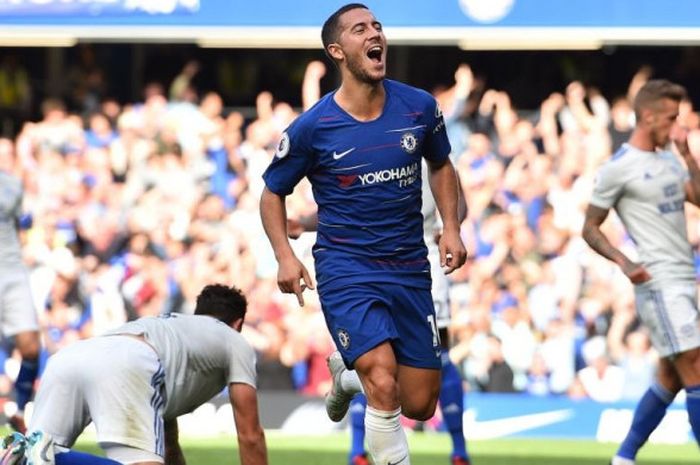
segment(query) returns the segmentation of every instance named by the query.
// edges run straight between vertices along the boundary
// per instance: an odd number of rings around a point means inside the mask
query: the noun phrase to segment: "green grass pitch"
[[[473,465],[607,465],[616,448],[616,444],[602,444],[591,441],[502,439],[504,440],[473,441],[468,443]],[[291,436],[269,431],[267,437],[270,465],[346,465],[349,435],[345,433],[317,436]],[[239,465],[234,436],[213,438],[180,438],[188,465]],[[450,450],[450,442],[447,434],[425,433],[409,434],[412,465],[449,465],[448,454]],[[673,445],[647,444],[639,454],[637,465],[680,465],[700,462],[700,452],[695,444]],[[88,438],[83,438],[75,449],[93,453],[99,451]]]

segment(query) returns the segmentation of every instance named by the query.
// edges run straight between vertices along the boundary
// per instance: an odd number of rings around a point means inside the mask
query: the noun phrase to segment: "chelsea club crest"
[[[416,150],[417,146],[417,139],[415,135],[411,132],[406,132],[401,136],[400,145],[402,149],[406,152],[410,154]]]
[[[338,340],[343,348],[347,350],[349,348],[350,344],[350,336],[348,332],[344,329],[340,329],[337,333]]]

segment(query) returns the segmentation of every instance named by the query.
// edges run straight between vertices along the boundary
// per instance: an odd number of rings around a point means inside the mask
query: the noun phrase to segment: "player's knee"
[[[398,403],[398,386],[395,378],[389,372],[375,372],[364,380],[365,386],[365,392],[368,397],[374,399],[377,403],[382,405]]]
[[[688,386],[700,384],[700,348],[696,348],[679,354],[674,361],[674,366],[682,381],[683,385]]]
[[[672,365],[661,363],[658,368],[657,375],[658,380],[661,385],[667,390],[672,393],[676,393],[682,389],[683,384],[676,370]]]
[[[694,376],[696,381],[700,382],[700,348],[693,350],[689,352],[689,364],[692,366],[691,371]]]
[[[31,332],[33,333],[24,333],[17,336],[16,341],[16,347],[23,359],[28,360],[37,360],[39,356],[41,348],[38,333]]]
[[[34,361],[38,360],[39,356],[40,348],[39,344],[34,345],[30,345],[24,350],[19,350],[20,353],[23,360]]]
[[[420,421],[425,421],[429,419],[434,415],[439,398],[440,386],[438,382],[433,385],[426,384],[422,389],[403,390],[401,397],[402,414],[409,418]]]
[[[436,399],[420,404],[412,404],[402,405],[402,414],[407,417],[414,420],[421,421],[426,421],[432,418],[435,412],[437,404],[437,399]]]

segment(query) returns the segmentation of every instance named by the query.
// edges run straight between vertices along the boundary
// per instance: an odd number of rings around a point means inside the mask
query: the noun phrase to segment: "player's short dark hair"
[[[46,98],[41,104],[41,112],[43,116],[45,116],[52,111],[59,111],[66,112],[66,107],[63,101],[59,99],[55,98]]]
[[[359,3],[351,3],[343,6],[337,10],[324,22],[321,33],[322,41],[325,53],[332,59],[332,58],[328,52],[328,46],[333,43],[336,43],[340,34],[339,19],[345,12],[356,9],[369,9],[366,5]]]
[[[233,286],[229,287],[221,284],[214,284],[205,286],[197,297],[194,314],[199,315],[206,315],[211,316],[229,325],[233,322],[237,320],[245,317],[247,306],[247,299],[239,289]]]
[[[638,121],[641,119],[641,113],[643,109],[655,108],[659,104],[661,100],[668,99],[679,102],[686,98],[687,94],[686,89],[680,85],[664,79],[655,79],[649,81],[642,86],[638,92],[634,100],[634,107],[635,115]]]

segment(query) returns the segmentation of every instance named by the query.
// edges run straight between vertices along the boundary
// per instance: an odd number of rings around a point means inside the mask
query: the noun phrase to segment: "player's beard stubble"
[[[376,84],[382,81],[385,76],[385,71],[373,74],[364,67],[362,65],[362,61],[366,58],[363,56],[358,59],[348,57],[347,64],[348,69],[355,79],[356,79],[360,82],[368,84]]]

